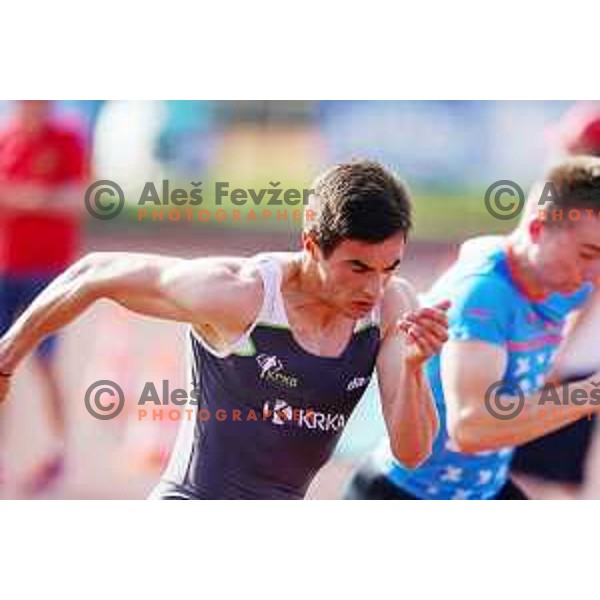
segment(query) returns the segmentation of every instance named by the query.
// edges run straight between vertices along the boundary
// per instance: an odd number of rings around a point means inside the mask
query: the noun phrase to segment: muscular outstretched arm
[[[51,283],[30,305],[0,341],[0,374],[12,373],[20,362],[45,336],[58,330],[74,320],[96,301],[102,299],[112,300],[129,309],[144,315],[187,323],[200,327],[207,324],[226,334],[242,333],[252,322],[259,310],[263,292],[260,278],[244,270],[244,259],[198,259],[192,260],[148,254],[122,253],[91,253],[74,264]]]

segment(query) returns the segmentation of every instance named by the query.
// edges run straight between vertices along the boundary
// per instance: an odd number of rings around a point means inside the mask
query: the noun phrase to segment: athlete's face
[[[324,258],[317,246],[313,254],[316,259],[323,293],[323,299],[348,317],[356,319],[368,314],[382,297],[385,288],[394,272],[398,269],[403,256],[406,243],[404,234],[400,233],[380,243],[368,243],[349,239],[341,242],[328,257]]]
[[[530,236],[533,242],[533,248],[531,258],[541,284],[549,290],[565,293],[573,292],[585,282],[596,281],[600,278],[600,220],[595,216],[589,217],[583,212],[581,218],[578,222],[571,222],[558,225],[547,226],[542,223],[534,224],[530,229]]]

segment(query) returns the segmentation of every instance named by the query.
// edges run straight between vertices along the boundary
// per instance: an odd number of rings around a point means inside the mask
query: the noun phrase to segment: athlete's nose
[[[365,293],[368,297],[370,301],[375,302],[381,298],[383,294],[386,279],[385,275],[381,275],[377,273],[372,273],[369,278],[367,288],[365,289]]]

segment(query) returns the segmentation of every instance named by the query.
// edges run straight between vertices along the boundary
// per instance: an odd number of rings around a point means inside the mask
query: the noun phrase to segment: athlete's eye
[[[363,273],[367,272],[371,270],[367,265],[363,263],[359,260],[350,260],[349,263],[352,272],[357,273]]]
[[[351,269],[353,273],[364,273],[368,271],[369,270],[365,267],[360,265],[353,265]]]
[[[579,255],[580,259],[588,261],[600,259],[600,246],[593,244],[584,244],[579,250]]]

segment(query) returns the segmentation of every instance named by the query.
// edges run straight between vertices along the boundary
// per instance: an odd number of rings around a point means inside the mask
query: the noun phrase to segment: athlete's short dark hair
[[[572,222],[567,218],[568,210],[592,210],[597,214],[600,210],[600,158],[589,156],[577,156],[563,161],[550,169],[547,173],[546,180],[543,185],[539,184],[540,194],[535,200],[539,209],[545,211],[548,223]],[[559,220],[553,216],[561,211],[565,215]]]
[[[406,239],[412,226],[412,209],[409,193],[405,185],[398,177],[378,163],[366,160],[353,160],[355,161],[335,165],[318,177],[311,187],[315,192],[308,207],[313,211],[313,219],[305,221],[305,230],[312,232],[318,245],[326,258],[345,238],[372,243],[379,243],[399,233],[403,233]]]

